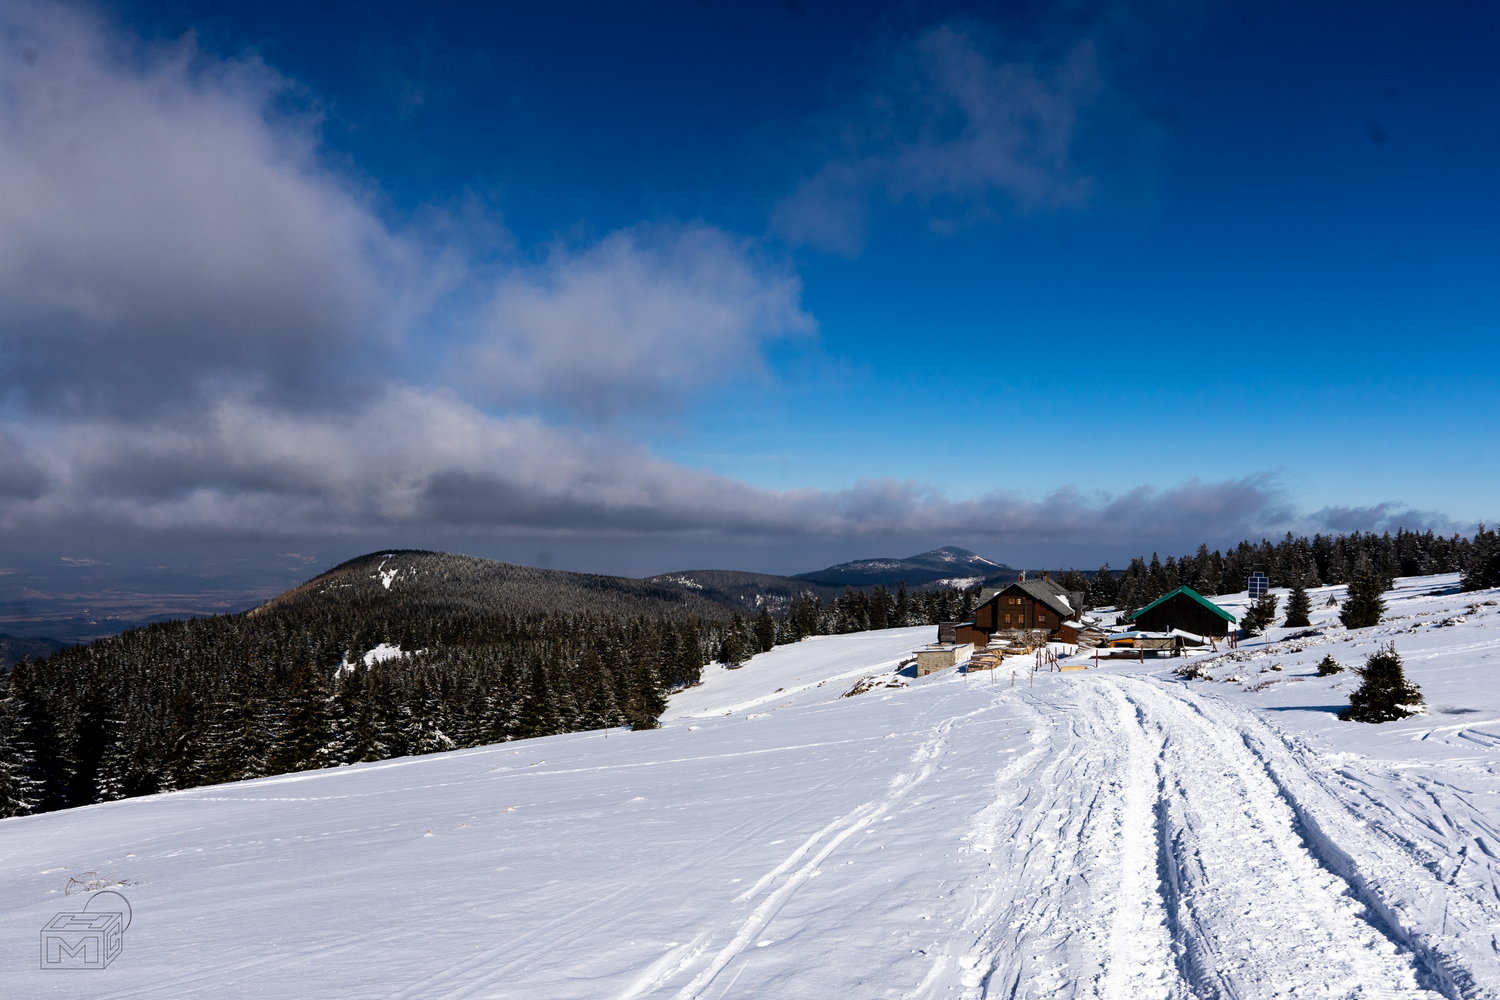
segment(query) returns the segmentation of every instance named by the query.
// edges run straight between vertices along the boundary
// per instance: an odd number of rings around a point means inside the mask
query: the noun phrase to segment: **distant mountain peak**
[[[926,585],[972,585],[995,575],[1004,575],[1015,572],[1010,566],[989,560],[969,550],[954,546],[947,546],[904,558],[873,558],[842,563],[809,573],[798,574],[796,578],[831,586],[849,586],[862,587],[882,585],[894,587],[904,580],[910,588]]]

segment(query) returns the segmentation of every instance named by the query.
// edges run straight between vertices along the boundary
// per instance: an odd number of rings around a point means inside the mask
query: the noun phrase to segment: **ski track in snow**
[[[1476,892],[1448,893],[1452,879],[1403,845],[1372,833],[1309,769],[1305,750],[1249,714],[1176,685],[1129,677],[1101,677],[1074,685],[1037,715],[1058,722],[1035,751],[997,777],[997,801],[977,818],[970,842],[995,855],[996,879],[975,899],[956,947],[964,998],[1068,996],[1129,997],[1473,997],[1498,995],[1491,912],[1475,904]],[[1433,901],[1442,901],[1448,934],[1414,933]],[[1437,796],[1432,811],[1450,818],[1452,806]],[[1389,808],[1389,795],[1371,799]],[[1478,887],[1493,897],[1493,882]]]
[[[1333,724],[1318,698],[1277,693],[1326,652],[1370,647],[1385,634],[1326,635],[1300,656],[1262,649],[1268,696],[1134,666],[1020,679],[945,672],[841,699],[855,677],[888,674],[930,629],[825,638],[778,650],[675,696],[665,729],[652,733],[579,734],[176,793],[0,822],[0,995],[22,998],[76,992],[76,978],[36,971],[36,927],[67,904],[57,889],[70,873],[100,869],[131,879],[136,918],[117,964],[89,979],[98,997],[284,996],[406,1000],[507,997],[794,998],[1225,1000],[1500,997],[1500,701],[1374,727]],[[1471,613],[1468,625],[1418,632],[1425,645],[1404,651],[1410,668],[1488,669],[1500,612]],[[1384,757],[1317,745],[1324,733]],[[1279,697],[1303,716],[1256,710]]]

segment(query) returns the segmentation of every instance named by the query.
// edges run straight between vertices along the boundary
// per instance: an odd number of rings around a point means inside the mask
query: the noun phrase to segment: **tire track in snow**
[[[969,838],[971,850],[994,853],[993,876],[975,895],[950,950],[960,955],[956,987],[962,997],[1265,998],[1280,997],[1500,997],[1494,916],[1474,898],[1447,891],[1455,866],[1425,866],[1360,822],[1316,774],[1317,757],[1252,714],[1185,689],[1142,678],[1091,675],[1022,696],[1037,705],[1031,751],[996,772],[996,801],[976,816]],[[1444,822],[1490,860],[1479,838],[1490,831],[1452,822],[1442,788],[1425,787]],[[944,995],[943,955],[913,996]]]
[[[1419,985],[1416,957],[1358,900],[1349,883],[1326,864],[1305,837],[1296,810],[1260,756],[1251,751],[1243,735],[1244,713],[1221,712],[1211,719],[1198,695],[1169,693],[1151,681],[1109,678],[1137,708],[1139,724],[1159,747],[1157,812],[1161,865],[1168,887],[1168,914],[1181,951],[1181,969],[1196,996],[1205,998],[1318,997],[1440,997]]]
[[[1263,767],[1296,817],[1299,829],[1315,858],[1347,882],[1355,896],[1370,909],[1370,919],[1389,937],[1415,953],[1431,987],[1451,998],[1500,997],[1500,945],[1495,932],[1500,925],[1500,907],[1493,856],[1482,835],[1495,836],[1491,822],[1445,782],[1401,772],[1378,800],[1384,815],[1374,824],[1354,812],[1348,798],[1338,793],[1353,785],[1329,786],[1350,776],[1346,767],[1330,772],[1311,749],[1257,718],[1231,714],[1232,710],[1212,699],[1203,699],[1198,710],[1222,725],[1238,720],[1240,740]],[[1412,836],[1420,828],[1433,830],[1438,844]]]
[[[1026,700],[1045,704],[1046,715],[1033,709],[1032,750],[996,773],[996,801],[977,816],[969,837],[973,850],[995,854],[993,883],[982,887],[960,928],[958,985],[965,1000],[994,996],[1013,997],[1094,996],[1122,1000],[1157,1000],[1189,996],[1176,971],[1156,871],[1152,749],[1134,720],[1134,709],[1115,691],[1075,701],[1072,685],[1047,694],[1028,695]],[[941,980],[932,976],[917,995],[938,995]],[[1066,726],[1046,727],[1046,717],[1065,720]]]

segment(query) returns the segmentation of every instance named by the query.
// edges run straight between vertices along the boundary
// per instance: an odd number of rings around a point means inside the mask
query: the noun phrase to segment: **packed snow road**
[[[1248,714],[1183,689],[1133,677],[1081,677],[1025,700],[1035,713],[1032,750],[998,776],[996,801],[977,820],[971,843],[994,856],[999,874],[976,897],[952,948],[966,996],[1241,997],[1435,996],[1423,987],[1445,977],[1452,996],[1465,972],[1436,951],[1441,942],[1416,942],[1361,902],[1359,889],[1338,874],[1349,862],[1337,845],[1324,845],[1311,828],[1326,806],[1337,816],[1304,760]],[[1360,843],[1371,859],[1391,853]]]
[[[1151,665],[1069,673],[906,676],[896,669],[929,628],[823,638],[776,650],[674,697],[661,731],[581,734],[248,782],[0,822],[0,992],[6,997],[75,995],[82,974],[97,997],[561,998],[1048,998],[1499,997],[1495,749],[1453,736],[1470,756],[1403,761],[1316,748],[1326,711],[1267,712],[1228,685],[1181,681]],[[78,902],[62,888],[87,871],[123,880],[135,913],[121,957],[105,971],[70,975],[37,969],[37,929]],[[1480,709],[1457,707],[1473,724],[1351,728],[1431,749],[1456,732],[1488,733]],[[1306,683],[1286,687],[1315,701],[1327,695]]]

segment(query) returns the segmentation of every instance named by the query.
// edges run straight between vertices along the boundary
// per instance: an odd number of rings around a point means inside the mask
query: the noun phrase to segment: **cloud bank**
[[[534,418],[489,416],[449,391],[391,387],[354,412],[288,413],[249,400],[223,400],[193,426],[76,421],[54,429],[47,446],[27,456],[46,484],[38,493],[6,501],[2,523],[8,530],[82,523],[145,531],[183,530],[278,535],[370,533],[386,529],[644,537],[692,534],[747,538],[896,538],[916,535],[994,541],[1169,539],[1245,534],[1292,522],[1293,513],[1271,479],[1265,476],[1160,490],[1142,487],[1121,495],[1088,495],[1066,487],[1036,501],[1003,493],[955,501],[915,483],[871,478],[843,491],[773,491],[662,460],[626,440],[599,433],[549,426]]]

